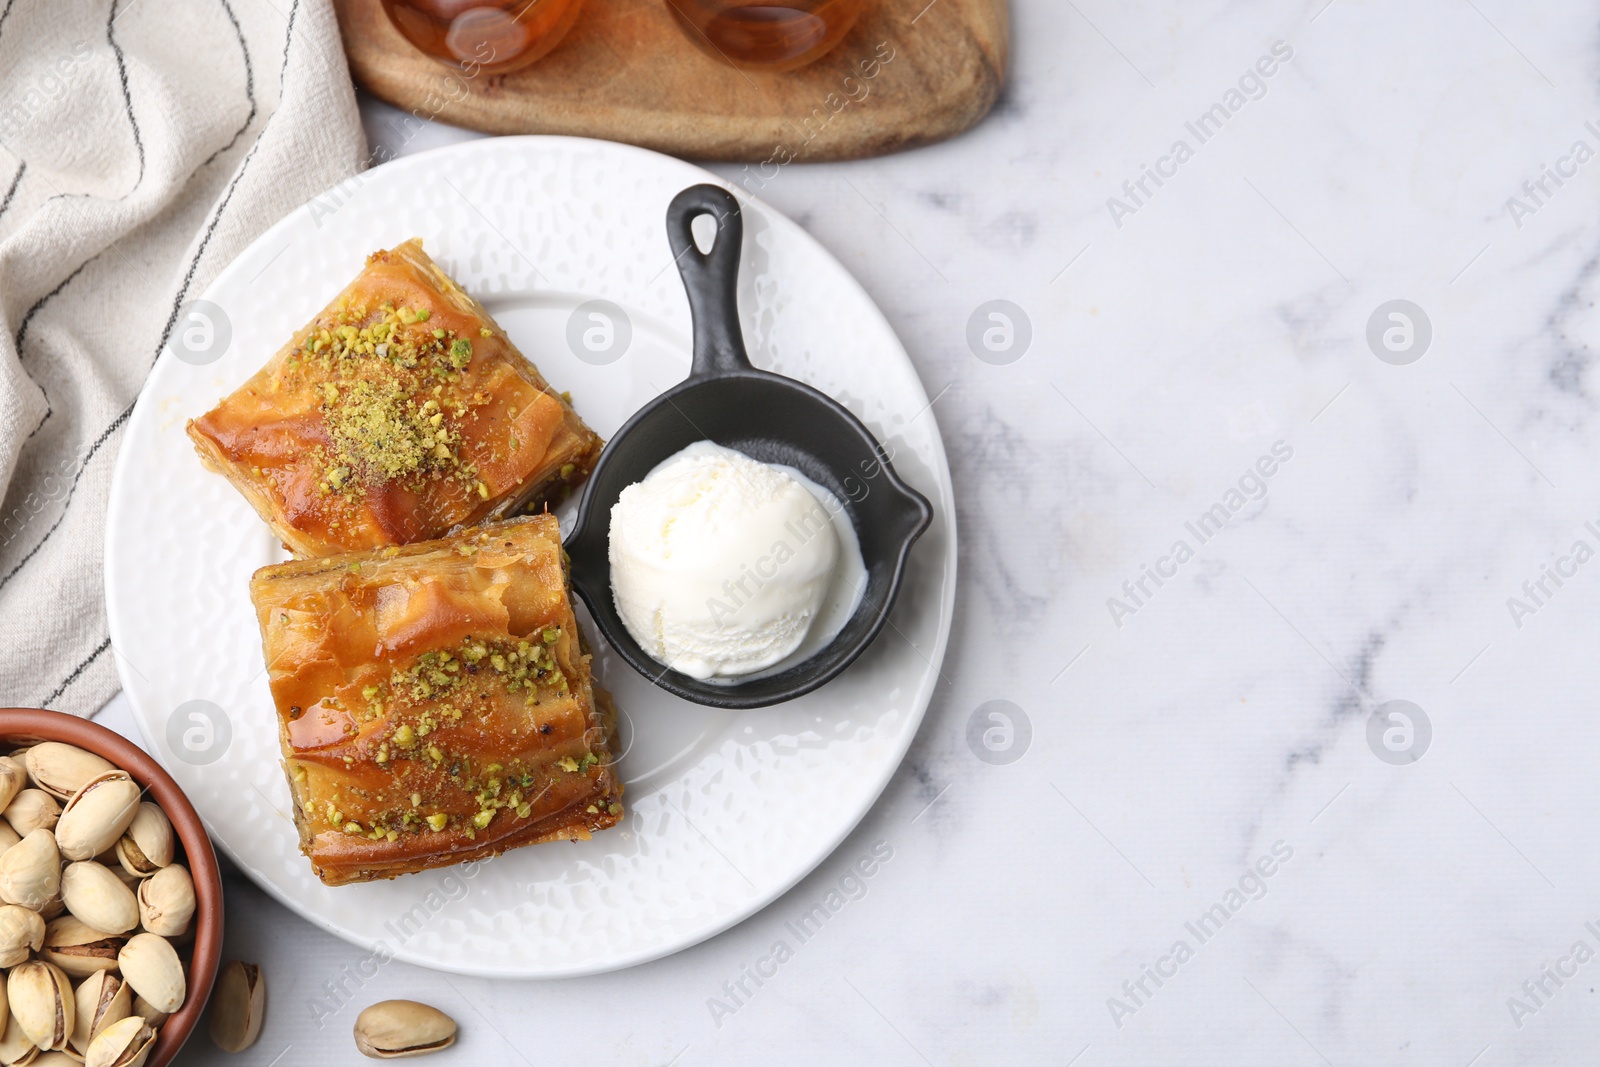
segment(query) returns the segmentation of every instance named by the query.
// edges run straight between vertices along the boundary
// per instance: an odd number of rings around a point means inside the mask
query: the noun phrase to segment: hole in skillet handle
[[[690,376],[640,409],[608,443],[586,485],[577,522],[565,546],[570,557],[572,582],[606,639],[635,670],[666,691],[699,704],[730,709],[754,708],[783,702],[815,690],[847,668],[881,632],[900,587],[911,546],[932,522],[932,505],[895,473],[887,453],[856,416],[825,394],[796,380],[752,367],[746,354],[736,302],[743,229],[739,201],[721,187],[702,183],[676,195],[666,214],[669,243],[683,279],[693,320],[693,360]],[[793,466],[830,491],[842,504],[859,537],[868,585],[854,614],[837,636],[814,656],[783,671],[732,684],[700,681],[666,667],[649,656],[631,636],[614,606],[609,559],[610,513],[623,489],[647,476],[657,465],[686,446],[707,439],[765,462]],[[693,237],[694,219],[709,215],[718,223],[711,251],[702,254]]]

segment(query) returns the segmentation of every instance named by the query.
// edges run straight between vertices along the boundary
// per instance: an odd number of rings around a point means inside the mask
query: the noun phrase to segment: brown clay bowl
[[[202,1014],[219,967],[223,936],[223,894],[217,858],[198,814],[174,781],[148,753],[118,734],[87,720],[56,712],[24,709],[0,709],[0,743],[10,748],[47,740],[69,743],[96,754],[129,773],[168,816],[179,839],[194,883],[197,900],[194,936],[187,967],[187,995],[183,1006],[160,1027],[158,1036],[145,1067],[166,1067],[194,1030]]]

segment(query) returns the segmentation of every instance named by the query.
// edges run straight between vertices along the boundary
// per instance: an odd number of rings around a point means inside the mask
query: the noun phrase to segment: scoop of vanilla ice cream
[[[823,603],[841,549],[831,516],[814,494],[784,471],[710,442],[697,442],[661,463],[642,481],[624,489],[610,515],[609,552],[614,603],[631,636],[657,661],[696,679],[748,675],[780,662],[800,645]]]

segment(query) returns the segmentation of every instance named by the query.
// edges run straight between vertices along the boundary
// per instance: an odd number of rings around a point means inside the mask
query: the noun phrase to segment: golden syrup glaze
[[[588,662],[568,596],[557,521],[545,514],[483,528],[452,539],[381,552],[265,567],[252,582],[302,844],[322,879],[333,884],[436,866],[535,840],[582,836],[615,822],[622,812],[609,741],[611,724],[596,700]]]
[[[312,556],[420,541],[501,514],[511,505],[564,493],[588,474],[601,441],[548,385],[480,306],[448,279],[414,241],[370,256],[362,273],[258,373],[209,412],[189,423],[189,432],[204,460],[230,478],[298,556]]]

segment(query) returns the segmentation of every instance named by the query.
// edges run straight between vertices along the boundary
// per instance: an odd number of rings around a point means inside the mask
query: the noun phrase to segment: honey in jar
[[[476,73],[501,74],[531,65],[557,46],[577,19],[585,0],[382,0],[382,7],[398,31],[425,54]]]
[[[709,54],[740,67],[774,71],[794,70],[815,61],[837,46],[858,19],[868,0],[680,0],[666,0],[689,38]]]

